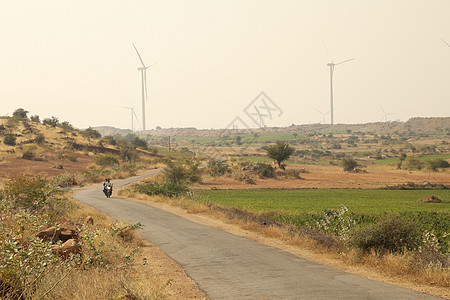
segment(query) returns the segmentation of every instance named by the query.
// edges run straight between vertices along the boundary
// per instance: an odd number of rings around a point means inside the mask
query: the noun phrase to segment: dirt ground
[[[301,166],[310,173],[301,173],[300,175],[303,179],[282,178],[274,179],[255,179],[255,184],[248,184],[225,176],[219,177],[206,176],[201,184],[194,185],[194,189],[257,189],[262,188],[285,189],[328,188],[360,188],[364,189],[384,187],[388,185],[395,185],[410,182],[417,184],[425,184],[429,183],[450,185],[450,173],[446,172],[408,171],[404,170],[367,170],[366,173],[355,173],[343,172],[342,168],[333,166]]]
[[[65,160],[61,161],[52,159],[43,161],[39,161],[27,160],[11,156],[4,157],[0,162],[0,183],[5,180],[13,178],[21,175],[32,176],[41,175],[45,177],[51,177],[66,173],[67,172],[74,173],[86,168],[92,160],[92,157],[80,154],[77,158],[76,162]],[[55,168],[60,165],[64,168],[62,169]]]

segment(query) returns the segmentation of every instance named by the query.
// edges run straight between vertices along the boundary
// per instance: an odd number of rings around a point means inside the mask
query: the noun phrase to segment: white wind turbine
[[[131,117],[131,130],[134,131],[135,131],[134,128],[134,118],[136,118],[137,123],[138,121],[139,126],[140,126],[138,118],[135,112],[134,107],[119,106],[117,107],[128,109],[130,109]]]
[[[323,121],[322,123],[325,124],[325,117],[328,113],[329,115],[329,112],[324,113],[314,108],[313,109],[318,112],[322,115]]]
[[[334,69],[336,65],[338,65],[354,60],[354,58],[349,59],[338,63],[334,63],[334,62],[323,40],[323,44],[327,53],[331,60],[331,63],[328,63],[327,66],[329,66],[330,70],[330,101],[331,121],[331,125],[335,124],[334,123],[334,119],[333,102],[333,79]]]
[[[133,46],[136,51],[142,66],[137,68],[141,73],[142,91],[142,127],[144,132],[146,129],[145,108],[145,103],[148,99],[147,94],[146,72],[146,70],[155,64],[154,62],[151,66],[146,66],[138,51],[136,47],[133,42]]]
[[[381,105],[379,105],[383,113],[382,120],[380,121],[385,122],[389,121],[388,120],[388,116],[391,115],[396,114],[394,113],[390,113],[385,111]]]

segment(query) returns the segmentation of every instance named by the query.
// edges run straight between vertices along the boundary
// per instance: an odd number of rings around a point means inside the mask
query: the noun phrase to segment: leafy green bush
[[[3,141],[4,143],[4,144],[12,146],[16,145],[16,138],[14,134],[6,134]]]
[[[186,160],[185,162],[186,174],[186,178],[189,182],[193,183],[202,182],[202,172],[200,169],[200,164],[202,164],[198,161],[192,160]]]
[[[420,242],[420,235],[416,227],[411,221],[405,219],[395,215],[389,215],[376,224],[357,228],[351,232],[348,242],[350,246],[358,249],[364,252],[368,252],[371,250],[375,250],[381,252],[403,252],[404,249],[412,250],[417,248]]]
[[[118,165],[119,165],[119,161],[117,157],[115,155],[111,154],[106,154],[101,156],[97,156],[94,158],[94,162],[98,165],[104,167],[112,167]]]

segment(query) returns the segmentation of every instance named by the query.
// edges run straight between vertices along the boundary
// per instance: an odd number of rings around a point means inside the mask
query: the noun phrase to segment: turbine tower
[[[154,62],[151,66],[146,66],[138,51],[136,47],[133,42],[133,46],[136,51],[142,66],[137,68],[141,73],[142,93],[142,127],[144,132],[146,129],[145,108],[145,103],[148,99],[147,94],[146,72],[146,70],[155,64]]]
[[[128,109],[130,109],[131,117],[131,130],[134,131],[135,131],[134,128],[134,116],[140,126],[138,118],[135,112],[134,107],[119,106],[117,107]]]
[[[333,79],[334,69],[336,65],[338,65],[354,60],[354,58],[349,59],[338,63],[334,63],[334,62],[323,40],[323,44],[327,53],[331,60],[331,63],[328,63],[327,66],[329,66],[330,70],[330,103],[331,121],[331,125],[335,124],[334,123],[334,119],[333,100]]]

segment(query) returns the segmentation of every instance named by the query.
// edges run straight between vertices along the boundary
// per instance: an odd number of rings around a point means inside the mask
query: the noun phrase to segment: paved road
[[[145,204],[114,198],[107,199],[103,194],[100,185],[95,189],[86,189],[75,193],[74,198],[91,206],[103,211],[113,217],[132,223],[141,222],[144,226],[142,236],[158,247],[182,266],[187,273],[211,299],[384,299],[441,299],[436,297],[392,285],[371,280],[316,264],[278,249],[210,227],[191,222],[181,217]],[[139,177],[114,182],[115,188],[156,173],[150,173]]]

